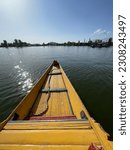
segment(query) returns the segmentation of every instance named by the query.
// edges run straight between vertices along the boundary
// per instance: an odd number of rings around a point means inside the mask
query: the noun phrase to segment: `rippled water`
[[[12,110],[20,101],[25,94],[30,91],[31,88],[37,80],[54,59],[58,60],[64,69],[75,88],[92,117],[98,122],[100,122],[104,129],[112,135],[112,120],[113,114],[112,110],[113,106],[112,104],[113,100],[113,62],[112,58],[113,52],[112,47],[108,48],[101,48],[79,47],[34,47],[30,48],[10,48],[6,49],[4,48],[0,48],[0,121],[7,117]]]

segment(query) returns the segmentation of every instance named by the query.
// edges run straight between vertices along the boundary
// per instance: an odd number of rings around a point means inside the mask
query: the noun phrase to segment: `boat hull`
[[[0,134],[0,150],[9,149],[44,149],[50,150],[61,149],[70,149],[79,150],[89,149],[91,144],[94,143],[99,148],[103,147],[106,150],[112,150],[112,142],[108,140],[108,135],[103,129],[100,124],[99,124],[91,117],[68,78],[63,69],[58,62],[54,61],[48,68],[44,74],[35,85],[31,91],[20,103],[12,112],[7,119],[3,121],[0,125],[1,129]]]

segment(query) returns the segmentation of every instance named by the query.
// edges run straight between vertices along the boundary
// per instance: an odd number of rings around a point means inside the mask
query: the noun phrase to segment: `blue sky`
[[[0,43],[3,40],[7,40],[8,42],[12,42],[14,38],[29,42],[36,43],[36,42],[41,43],[45,42],[46,43],[52,41],[60,42],[75,41],[84,41],[84,39],[88,40],[89,38],[94,39],[98,38],[103,39],[107,38],[112,37],[112,15],[113,11],[112,0],[1,0],[0,3]]]

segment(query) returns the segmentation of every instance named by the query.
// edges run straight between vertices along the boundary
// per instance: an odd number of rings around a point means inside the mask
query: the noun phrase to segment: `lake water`
[[[96,121],[100,123],[107,132],[112,136],[113,128],[113,84],[113,47],[105,48],[76,47],[69,47],[39,47],[17,48],[0,48],[0,121],[7,117],[10,113],[20,101],[22,97],[26,95],[34,84],[54,59],[59,61],[63,68],[76,90],[90,114]]]

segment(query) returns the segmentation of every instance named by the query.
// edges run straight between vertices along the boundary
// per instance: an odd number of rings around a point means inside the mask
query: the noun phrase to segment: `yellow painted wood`
[[[69,104],[66,93],[64,92],[60,92],[62,93],[51,93],[48,103],[48,109],[45,115],[46,116],[67,116],[72,115]]]
[[[0,150],[26,150],[24,149],[29,150],[87,150],[89,146],[87,145],[20,145],[9,144],[5,145],[0,145]]]
[[[48,83],[49,85],[48,81],[49,83],[49,78],[51,78],[50,81],[50,87],[53,88],[58,88],[56,87],[64,88],[64,84],[62,79],[62,75],[51,75],[50,77],[49,75],[45,85],[44,84],[43,88],[48,88]],[[60,68],[52,67],[53,72],[52,70],[51,73],[56,73],[61,72]]]
[[[48,101],[48,96],[50,96],[46,93],[41,94],[43,93],[39,94],[39,95],[34,106],[32,111],[34,115],[39,115],[46,111],[48,107],[48,103],[47,105],[48,102],[47,99]]]
[[[45,111],[47,112],[43,115],[46,116],[63,116],[72,115],[72,113],[70,109],[70,106],[68,100],[66,91],[61,93],[47,93],[39,94],[39,95],[36,101],[35,105],[34,105],[32,110],[34,115],[39,115],[45,112]],[[61,74],[59,75],[54,75],[48,76],[47,81],[43,87],[48,89],[50,87],[51,89],[56,88],[65,88],[65,85]],[[60,68],[52,67],[52,69],[51,73],[61,72]]]
[[[0,136],[0,144],[34,144],[39,145],[37,144],[54,145],[76,145],[74,144],[81,145],[87,145],[91,143],[100,144],[99,140],[98,139],[95,135],[94,131],[92,129],[90,130],[82,129],[80,130],[74,129],[70,130],[2,130]]]
[[[26,130],[24,129],[28,130],[31,129],[35,130],[42,129],[46,130],[51,129],[60,129],[58,130],[65,129],[91,129],[91,127],[89,123],[87,122],[89,121],[84,121],[80,120],[82,121],[61,121],[57,122],[53,121],[49,122],[43,121],[36,122],[38,121],[27,122],[26,120],[26,122],[12,123],[8,123],[5,127],[4,129],[7,130]]]
[[[103,146],[104,150],[112,150],[112,142],[108,140],[108,135],[99,124],[92,119],[70,82],[66,75],[61,66],[55,68],[52,64],[34,87],[31,92],[27,95],[10,115],[7,119],[0,124],[0,131],[6,123],[5,129],[0,132],[0,149],[4,148],[4,144],[7,150],[11,145],[12,149],[31,149],[33,144],[35,149],[40,149],[44,145],[46,149],[75,149],[84,149],[84,146],[87,146],[92,143]],[[31,111],[36,115],[43,112],[47,107],[47,110],[44,116],[63,116],[76,115],[77,119],[81,119],[80,112],[83,110],[89,120],[84,122],[82,121],[75,121],[65,122],[67,121],[62,122],[32,121],[15,123],[17,122],[11,123],[7,123],[10,118],[16,113],[19,115],[18,121],[24,119]],[[71,105],[69,104],[66,92],[56,93],[51,93],[48,101],[46,101],[47,93],[41,93],[40,91],[42,87],[49,88],[47,87],[54,88],[67,88],[70,101]],[[50,81],[50,86],[49,83],[49,76],[48,74],[54,72],[63,72],[59,75],[52,75]],[[74,113],[72,115],[71,106]]]

